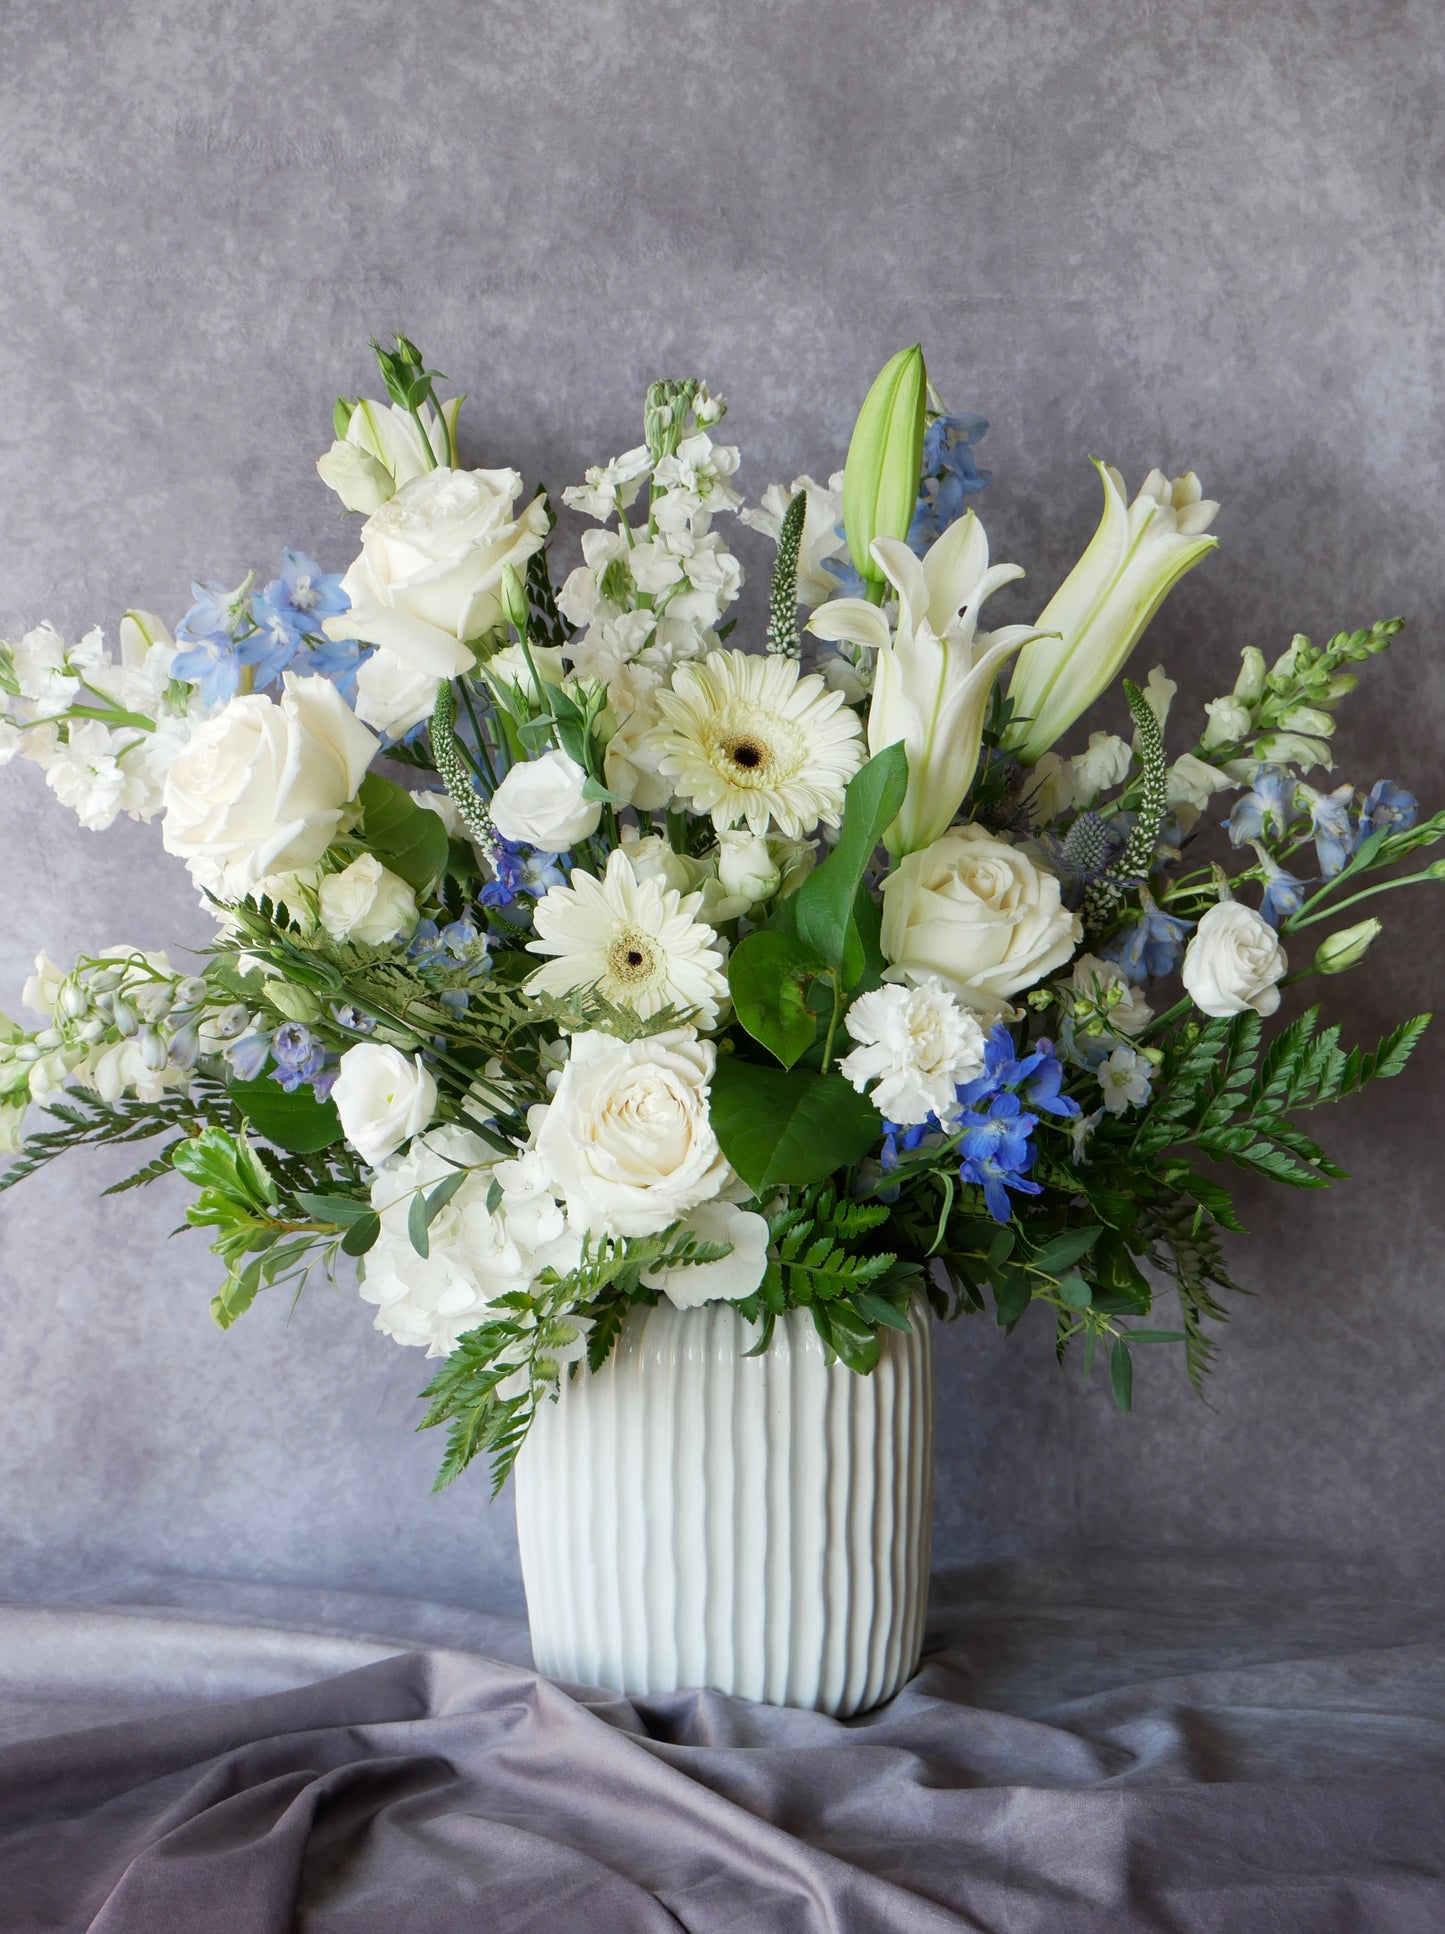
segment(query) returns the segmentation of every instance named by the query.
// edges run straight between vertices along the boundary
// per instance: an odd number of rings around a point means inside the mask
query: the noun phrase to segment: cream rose
[[[374,1167],[429,1126],[437,1101],[436,1083],[419,1056],[409,1059],[395,1047],[366,1041],[350,1048],[341,1056],[340,1071],[330,1096],[337,1108],[344,1135],[369,1166]]]
[[[596,830],[601,818],[601,802],[585,797],[586,773],[568,754],[555,747],[532,759],[518,762],[507,771],[493,795],[490,806],[493,824],[504,839],[553,853],[564,852]]]
[[[342,580],[351,608],[322,622],[329,637],[370,642],[415,673],[437,680],[457,675],[473,663],[467,643],[503,622],[502,573],[507,564],[524,573],[527,558],[543,545],[547,529],[545,506],[538,497],[518,515],[513,514],[522,479],[514,470],[457,471],[439,467],[411,480],[370,516],[362,530],[362,551]]]
[[[1081,921],[1062,904],[1059,879],[1034,863],[1024,852],[976,825],[952,829],[926,848],[902,858],[884,884],[881,946],[890,966],[888,978],[918,985],[935,976],[980,1016],[993,1020],[1005,1010],[1008,996],[1032,985],[1067,962],[1082,939]]]
[[[322,877],[317,893],[320,924],[333,939],[378,946],[412,932],[419,916],[413,888],[382,865],[373,854],[364,854],[341,872]]]
[[[360,665],[357,675],[356,716],[390,739],[399,739],[432,713],[439,685],[438,678],[385,650],[377,649]]]
[[[599,1032],[582,1032],[572,1037],[570,1057],[551,1102],[532,1112],[536,1150],[573,1224],[594,1234],[640,1236],[659,1232],[718,1194],[731,1175],[708,1120],[708,1093],[716,1050],[685,1027],[626,1043]]]
[[[1261,1016],[1273,1015],[1281,1003],[1278,983],[1288,970],[1287,956],[1274,931],[1258,912],[1236,901],[1219,901],[1203,915],[1186,951],[1182,972],[1183,987],[1202,1012],[1217,1019],[1252,1009]]]
[[[197,883],[223,898],[237,899],[265,875],[305,867],[319,859],[335,836],[376,751],[378,740],[356,718],[329,680],[285,674],[280,702],[259,694],[234,698],[218,715],[200,725],[171,766],[165,782],[162,839],[166,850],[184,859]]]

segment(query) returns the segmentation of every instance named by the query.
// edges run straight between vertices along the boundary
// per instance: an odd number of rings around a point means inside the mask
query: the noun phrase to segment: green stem
[[[833,1006],[825,1039],[820,1072],[826,1073],[829,1069],[836,1032],[843,1010],[843,995],[838,974],[835,969],[832,974],[833,992]]]
[[[1294,933],[1320,921],[1333,918],[1347,909],[1377,894],[1400,887],[1439,877],[1432,866],[1416,873],[1402,876],[1376,884],[1305,917],[1297,916],[1283,925],[1282,932]],[[1322,895],[1317,895],[1306,907],[1313,906]]]

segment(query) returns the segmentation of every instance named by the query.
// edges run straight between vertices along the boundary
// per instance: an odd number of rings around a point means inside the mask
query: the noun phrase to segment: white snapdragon
[[[331,1093],[339,1115],[344,1135],[368,1165],[374,1167],[428,1127],[436,1107],[437,1085],[418,1054],[410,1059],[394,1046],[364,1041],[349,1048],[341,1057],[340,1072]]]
[[[906,1126],[922,1123],[931,1115],[942,1121],[956,1108],[956,1087],[982,1073],[985,1060],[985,1035],[977,1019],[935,978],[914,986],[886,985],[853,1001],[844,1019],[849,1035],[860,1045],[839,1062],[839,1071],[861,1094],[873,1083],[869,1097],[885,1119]]]
[[[1196,815],[1206,809],[1211,798],[1219,792],[1236,788],[1240,782],[1229,773],[1213,766],[1190,752],[1180,756],[1170,767],[1166,775],[1166,803],[1172,809],[1187,807]]]
[[[1279,983],[1288,969],[1288,959],[1273,928],[1253,909],[1233,900],[1219,901],[1205,913],[1187,947],[1182,970],[1184,988],[1201,1012],[1220,1019],[1251,1009],[1262,1016],[1272,1015],[1280,1005]]]
[[[1090,734],[1086,751],[1075,755],[1068,762],[1073,804],[1081,808],[1091,807],[1100,795],[1122,784],[1129,772],[1132,757],[1129,745],[1117,735],[1096,731]]]
[[[808,494],[799,548],[797,590],[799,604],[810,608],[820,604],[839,593],[839,576],[827,568],[830,562],[844,558],[848,547],[843,532],[842,491],[843,472],[835,472],[824,486],[806,474],[794,479],[791,486],[773,485],[766,488],[758,508],[741,510],[740,521],[777,542],[787,509],[800,490]]]
[[[504,776],[491,799],[492,822],[503,838],[547,852],[564,852],[596,831],[601,815],[601,802],[586,797],[587,774],[566,752],[554,747],[531,759],[517,762]]]

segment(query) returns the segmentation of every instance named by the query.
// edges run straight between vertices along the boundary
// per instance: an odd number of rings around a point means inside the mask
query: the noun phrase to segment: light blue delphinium
[[[923,446],[920,493],[907,541],[919,556],[963,514],[967,497],[985,489],[991,480],[991,473],[977,469],[972,450],[989,428],[986,420],[979,416],[937,416],[926,428]]]
[[[253,668],[255,686],[262,688],[279,679],[303,651],[305,641],[312,637],[326,643],[321,627],[323,618],[341,614],[349,608],[349,598],[341,587],[341,574],[324,574],[308,555],[288,547],[283,553],[282,573],[251,600],[250,615],[255,631],[241,646],[241,660]],[[311,672],[322,669],[313,660],[295,668]],[[343,659],[343,669],[352,662]]]
[[[1163,912],[1144,888],[1140,890],[1143,911],[1139,920],[1113,937],[1101,950],[1101,957],[1116,964],[1130,981],[1136,984],[1150,978],[1162,978],[1177,971],[1195,922]]]
[[[276,1029],[271,1038],[271,1052],[276,1064],[271,1077],[288,1093],[294,1092],[304,1083],[310,1083],[323,1073],[326,1058],[324,1046],[306,1026],[297,1022],[285,1022]]]
[[[1230,841],[1236,847],[1258,840],[1268,833],[1284,835],[1295,816],[1295,779],[1279,766],[1262,765],[1255,775],[1251,790],[1235,802],[1227,822]]]
[[[1064,1070],[1049,1039],[1040,1039],[1031,1051],[1020,1058],[1013,1037],[1004,1023],[996,1023],[990,1030],[985,1043],[985,1064],[983,1074],[957,1087],[957,1100],[968,1109],[1002,1091],[1021,1091],[1029,1108],[1069,1118],[1079,1112],[1079,1103],[1060,1092]]]
[[[1283,868],[1256,842],[1254,848],[1264,875],[1264,893],[1260,911],[1268,925],[1278,929],[1281,923],[1299,912],[1314,881],[1299,878]]]
[[[192,583],[193,605],[176,628],[176,642],[184,647],[173,660],[171,670],[173,677],[199,687],[203,701],[209,706],[222,705],[237,693],[240,675],[239,641],[252,630],[248,603],[253,574],[249,574],[240,585],[230,590],[216,580]]]
[[[191,645],[176,654],[170,667],[173,678],[198,687],[203,701],[208,707],[219,707],[235,696],[239,686],[241,667],[236,641],[223,635],[217,635]]]
[[[1347,784],[1326,795],[1301,782],[1297,789],[1297,801],[1309,812],[1311,830],[1322,875],[1327,879],[1335,877],[1346,865],[1355,842],[1355,830],[1351,823],[1350,811],[1353,789]]]
[[[1376,782],[1362,804],[1359,814],[1356,847],[1378,830],[1403,831],[1414,825],[1418,816],[1418,800],[1407,790],[1389,779]]]
[[[994,1095],[985,1112],[967,1109],[960,1118],[960,1179],[982,1189],[989,1214],[998,1222],[1009,1222],[1013,1213],[1008,1191],[1033,1195],[1042,1194],[1042,1185],[1027,1178],[1036,1153],[1031,1137],[1038,1118],[1024,1111],[1017,1095],[1007,1091]]]

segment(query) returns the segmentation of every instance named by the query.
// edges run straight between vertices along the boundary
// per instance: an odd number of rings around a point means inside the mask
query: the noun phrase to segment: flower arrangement
[[[37,968],[22,994],[39,1027],[0,1020],[0,1142],[14,1157],[2,1187],[77,1144],[158,1142],[122,1189],[179,1171],[225,1273],[211,1310],[224,1328],[261,1293],[353,1259],[378,1330],[439,1360],[423,1424],[450,1426],[440,1483],[485,1453],[502,1483],[540,1402],[606,1360],[634,1304],[734,1302],[766,1348],[779,1313],[807,1309],[827,1350],[863,1376],[924,1295],[940,1317],[989,1310],[1009,1330],[1037,1303],[1088,1370],[1102,1345],[1115,1401],[1128,1410],[1135,1348],[1178,1341],[1197,1385],[1230,1284],[1219,1234],[1240,1227],[1223,1177],[1231,1167],[1308,1188],[1342,1174],[1298,1117],[1402,1068],[1428,1015],[1361,1049],[1310,1005],[1265,1037],[1288,983],[1352,968],[1380,930],[1363,900],[1445,870],[1396,867],[1445,833],[1397,783],[1330,784],[1336,708],[1401,622],[1244,654],[1238,678],[1170,754],[1172,681],[1122,675],[1162,598],[1216,547],[1198,478],[1151,473],[1136,497],[1101,463],[1104,512],[1093,542],[1033,623],[984,629],[984,605],[1021,570],[994,562],[975,508],[982,420],[944,413],[914,347],[891,359],[866,398],[841,473],[770,488],[746,509],[719,399],[692,379],[649,388],[642,441],[561,494],[583,521],[580,562],[557,582],[554,507],[512,470],[461,467],[455,402],[410,340],[376,352],[388,400],[342,399],[319,474],[361,522],[357,554],[340,575],[289,549],[274,581],[200,585],[175,634],[141,611],[72,645],[44,623],[0,651],[0,760],[30,759],[86,828],[155,816],[217,922],[197,972],[128,945]],[[737,519],[777,545],[765,629],[751,650],[732,636],[743,573],[724,536]],[[1180,1315],[1167,1329],[1148,1324],[1159,1277],[1173,1278]],[[1061,740],[1111,690],[1103,727],[1067,753]]]

